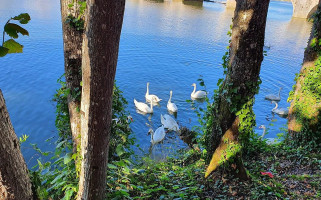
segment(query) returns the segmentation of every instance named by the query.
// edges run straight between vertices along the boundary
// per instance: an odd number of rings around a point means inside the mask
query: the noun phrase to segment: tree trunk
[[[319,43],[321,40],[321,24],[320,20],[321,6],[320,0],[317,11],[317,17],[315,17],[314,22],[308,43],[306,50],[305,48],[303,63],[299,76],[298,76],[293,95],[289,98],[292,99],[291,105],[289,111],[288,124],[288,128],[290,135],[299,140],[304,139],[307,141],[311,141],[314,139],[304,134],[309,133],[316,133],[321,123],[320,115],[321,105],[321,90],[318,88],[321,83],[321,66],[320,61],[321,47]],[[319,135],[319,140],[321,137],[321,135]]]
[[[112,107],[112,99],[114,80],[118,56],[119,43],[124,11],[125,0],[87,0],[87,6],[85,27],[86,25],[86,33],[84,37],[83,44],[82,75],[83,89],[82,87],[81,110],[81,142],[82,160],[79,185],[78,199],[89,200],[93,199],[96,200],[104,199],[106,194],[106,178],[108,157],[109,139],[111,129]]]
[[[245,108],[252,109],[251,103],[256,92],[259,82],[259,75],[261,63],[263,59],[263,50],[265,33],[265,29],[269,0],[238,0],[236,6],[234,15],[231,42],[229,52],[230,57],[227,68],[227,74],[216,98],[213,110],[213,116],[212,137],[210,138],[208,151],[209,155],[213,155],[211,163],[207,170],[206,177],[219,166],[234,157],[234,163],[238,169],[240,178],[246,179],[247,175],[241,160],[241,149],[242,145],[239,136],[243,134],[239,132],[239,121],[238,112]]]
[[[73,152],[75,153],[77,149],[77,146],[80,142],[80,129],[81,125],[80,112],[80,94],[81,88],[80,84],[81,80],[81,74],[82,52],[83,30],[80,28],[77,29],[75,26],[68,22],[68,16],[76,18],[79,16],[79,11],[78,0],[61,0],[61,16],[63,32],[64,52],[65,70],[65,74],[66,84],[67,88],[70,92],[68,96],[68,105],[70,120],[73,144]],[[70,4],[73,4],[73,6],[69,7]]]
[[[15,133],[6,107],[4,98],[1,89],[0,92],[0,150],[0,199],[17,200],[27,200],[32,199],[31,181],[28,174],[28,170],[25,162],[20,150],[20,144],[18,139]]]

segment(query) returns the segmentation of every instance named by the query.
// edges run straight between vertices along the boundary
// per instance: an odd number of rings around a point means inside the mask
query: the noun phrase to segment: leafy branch
[[[19,35],[18,34],[24,35],[28,35],[29,37],[29,32],[25,29],[23,28],[19,25],[15,23],[11,23],[12,19],[20,22],[20,24],[27,24],[31,19],[28,13],[23,13],[19,15],[9,19],[6,23],[4,27],[3,33],[3,37],[2,46],[0,46],[0,57],[4,57],[6,54],[11,53],[22,53],[23,51],[23,45],[20,44],[13,39],[17,39]],[[6,41],[5,40],[5,34],[6,34],[12,38]]]

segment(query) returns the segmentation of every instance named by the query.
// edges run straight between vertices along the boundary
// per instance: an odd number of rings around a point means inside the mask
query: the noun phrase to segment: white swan
[[[175,132],[179,131],[179,127],[176,121],[170,116],[166,114],[163,116],[161,113],[161,122],[164,127],[165,128],[169,130],[169,131],[173,130],[171,131],[177,131]]]
[[[192,85],[194,88],[193,92],[191,94],[191,98],[194,99],[199,99],[204,98],[206,97],[208,93],[204,91],[200,90],[196,91],[196,85],[194,82]]]
[[[169,111],[174,112],[174,113],[178,111],[178,109],[176,105],[176,104],[171,102],[172,94],[172,89],[170,92],[170,97],[167,104],[167,108]]]
[[[134,101],[134,103],[137,109],[142,112],[145,113],[153,113],[153,104],[151,103],[150,107],[146,104],[142,102],[137,102],[135,98]]]
[[[259,140],[262,140],[264,137],[266,133],[266,129],[265,125],[258,126],[260,127],[258,128],[263,129],[263,133],[262,134],[259,138]]]
[[[165,131],[163,124],[161,127],[157,128],[155,132],[154,132],[152,128],[150,128],[148,134],[151,134],[151,141],[150,141],[152,145],[154,145],[158,143],[159,143],[164,140],[166,134]]]
[[[149,82],[147,82],[147,90],[145,96],[147,102],[151,102],[156,103],[160,102],[162,99],[161,99],[155,95],[151,94],[149,94]]]
[[[281,116],[287,116],[289,112],[287,108],[278,108],[278,103],[276,101],[272,101],[273,104],[274,102],[275,106],[272,110],[272,112],[277,114]]]
[[[281,100],[280,93],[282,89],[282,87],[280,87],[278,94],[278,96],[277,96],[273,94],[269,94],[265,96],[266,101],[267,100],[274,101],[280,101]]]
[[[268,145],[277,144],[278,142],[278,140],[273,138],[266,138],[266,140],[265,140]],[[266,135],[266,129],[265,125],[262,125],[258,128],[263,129],[263,131],[262,135],[257,139],[262,140],[263,140],[265,135]]]

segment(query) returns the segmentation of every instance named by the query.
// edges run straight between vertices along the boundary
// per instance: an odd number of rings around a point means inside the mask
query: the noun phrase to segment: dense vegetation
[[[122,96],[121,91],[115,86],[114,93],[113,109],[114,113],[113,118],[119,117],[122,123],[113,123],[113,132],[115,136],[111,141],[107,183],[108,199],[210,199],[214,197],[220,199],[237,199],[242,197],[251,199],[284,198],[298,199],[309,198],[321,198],[321,160],[320,151],[312,145],[298,146],[286,137],[279,138],[283,142],[276,144],[267,144],[267,140],[261,140],[258,135],[253,133],[244,153],[245,166],[251,180],[242,182],[226,172],[232,170],[230,166],[225,165],[205,180],[204,176],[206,165],[206,149],[201,152],[191,149],[181,149],[172,157],[164,161],[155,161],[147,157],[134,157],[132,149],[135,139],[130,136],[130,130],[127,122],[126,101]],[[72,147],[69,124],[66,93],[64,81],[58,79],[62,86],[57,92],[54,99],[57,103],[57,119],[56,124],[60,136],[57,142],[56,151],[52,153],[44,152],[35,147],[38,152],[45,156],[51,156],[51,161],[43,161],[39,159],[37,164],[31,172],[34,192],[41,199],[73,199],[77,193],[78,187],[78,172],[75,165],[78,154],[72,154]],[[194,133],[197,133],[196,140],[200,147],[204,149],[204,129],[201,125],[196,127]],[[205,110],[196,109],[199,120],[202,124],[206,123],[204,116]],[[200,79],[202,85],[205,83]]]

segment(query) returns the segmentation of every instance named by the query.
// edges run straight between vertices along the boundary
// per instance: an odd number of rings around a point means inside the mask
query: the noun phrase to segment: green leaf
[[[11,19],[17,20],[22,24],[27,24],[31,19],[28,13],[21,13],[20,15],[16,16],[13,18]]]
[[[5,41],[3,45],[3,47],[7,48],[8,50],[7,54],[8,53],[22,53],[23,51],[23,46],[14,40],[12,39],[8,39],[10,40]]]
[[[70,189],[65,192],[65,196],[64,196],[63,200],[70,200],[74,192],[74,191]]]
[[[117,166],[116,166],[112,164],[108,164],[108,168],[113,169],[117,169]]]
[[[21,33],[23,35],[28,35],[29,37],[29,34],[27,30],[16,24],[12,23],[7,23],[4,28],[4,30],[10,37],[14,38],[18,38],[18,33]]]
[[[1,46],[0,47],[0,57],[3,57],[8,53],[9,49],[5,47]]]
[[[119,144],[116,148],[116,152],[118,156],[120,156],[124,154],[125,152],[122,146],[122,144]]]
[[[72,159],[72,153],[67,153],[64,157],[64,164],[68,164]]]

